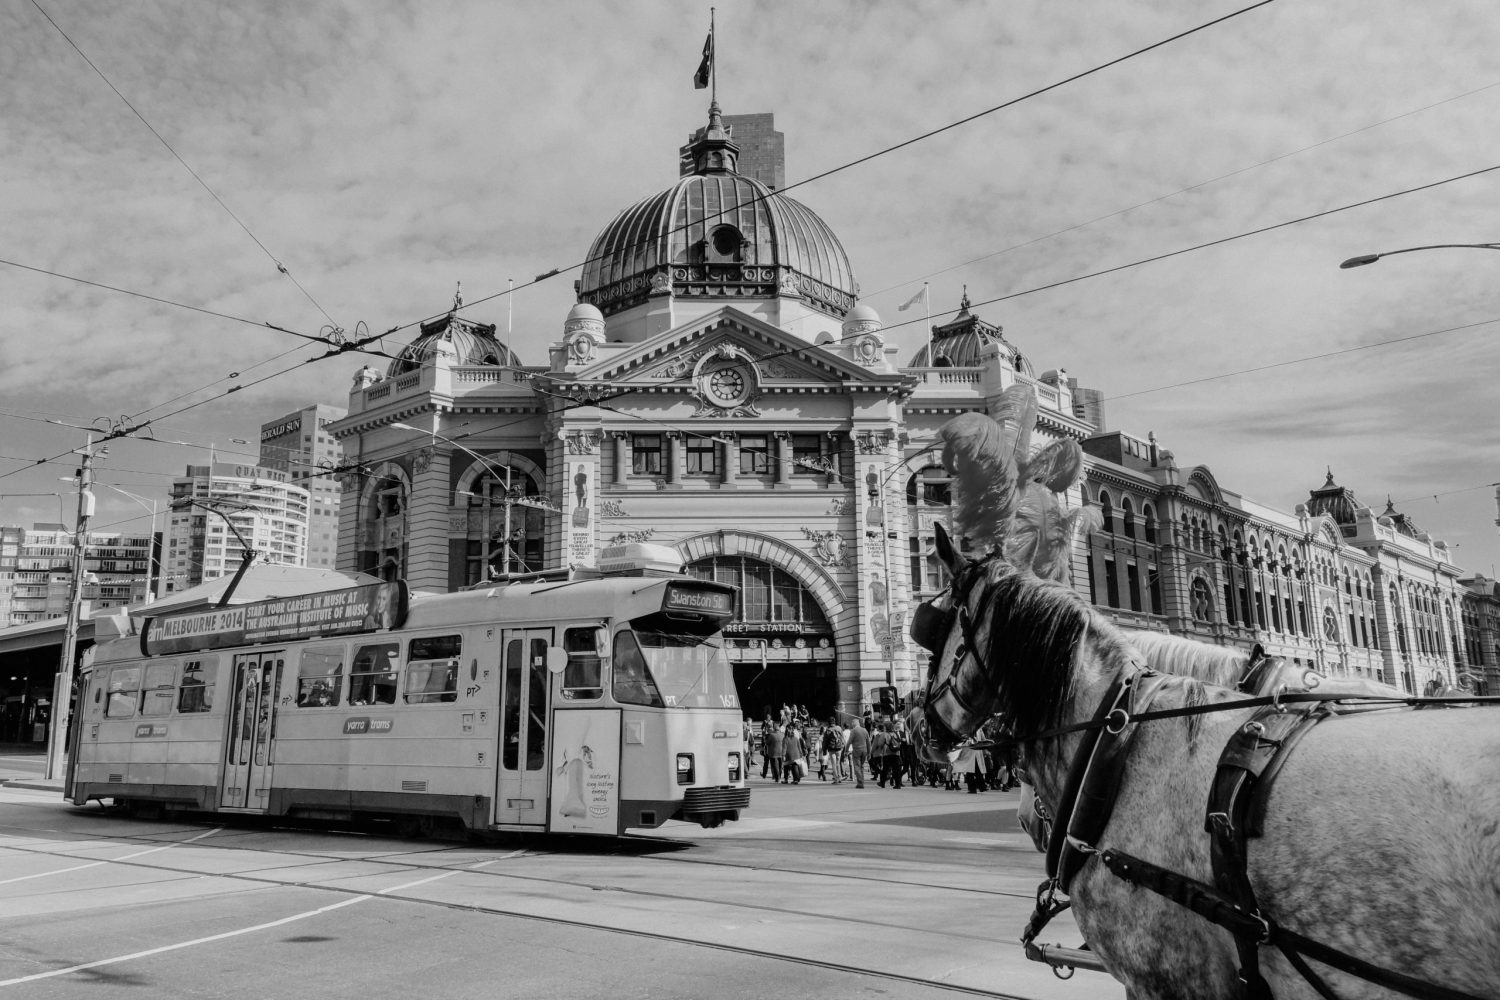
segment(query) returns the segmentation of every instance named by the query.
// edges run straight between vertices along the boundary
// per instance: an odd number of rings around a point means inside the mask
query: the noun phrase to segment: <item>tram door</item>
[[[268,807],[273,766],[272,751],[275,732],[275,714],[285,650],[238,655],[234,657],[233,674],[234,681],[221,800],[221,807],[264,811]]]
[[[552,639],[552,629],[507,630],[503,640],[500,721],[500,743],[496,803],[496,823],[545,825],[548,812],[548,733],[550,677],[547,667],[547,658]]]

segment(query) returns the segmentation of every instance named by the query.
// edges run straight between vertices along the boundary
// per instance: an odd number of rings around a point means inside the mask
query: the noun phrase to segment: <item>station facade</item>
[[[606,546],[640,540],[674,546],[691,573],[741,587],[740,618],[726,631],[747,715],[791,702],[819,714],[859,711],[887,683],[906,694],[925,678],[925,656],[905,637],[912,610],[945,584],[931,544],[953,497],[934,448],[939,427],[961,412],[993,412],[1003,391],[1017,383],[1033,387],[1039,402],[1034,446],[1070,436],[1086,451],[1086,475],[1064,500],[1101,506],[1105,525],[1075,549],[1073,585],[1119,623],[1248,649],[1255,644],[1331,673],[1371,676],[1414,690],[1472,675],[1495,684],[1494,646],[1465,636],[1464,584],[1445,547],[1392,510],[1376,516],[1331,479],[1290,513],[1264,506],[1222,487],[1206,466],[1181,467],[1155,440],[1109,430],[1100,397],[1059,367],[1042,371],[965,299],[914,357],[900,359],[875,310],[861,304],[853,267],[837,236],[810,208],[737,171],[738,148],[716,106],[686,151],[693,165],[673,185],[620,212],[597,236],[546,363],[525,364],[489,327],[452,312],[431,322],[385,371],[359,370],[345,416],[328,427],[345,455],[337,568],[405,579],[415,590],[450,591],[504,574],[593,564]]]

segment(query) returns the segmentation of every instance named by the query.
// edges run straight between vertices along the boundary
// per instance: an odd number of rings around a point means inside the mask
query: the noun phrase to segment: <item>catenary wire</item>
[[[780,189],[724,208],[725,212],[748,208],[768,199],[887,155],[1090,76],[1270,4],[1276,0],[1259,1],[1082,71],[970,115],[797,181]],[[567,271],[586,266],[603,257],[592,257],[541,273],[531,280],[463,304],[462,308],[469,308],[533,286]],[[613,247],[611,254],[687,230],[692,222],[660,234],[645,238],[627,247]],[[392,327],[384,332],[386,336],[440,318],[446,311]]]
[[[73,49],[105,83],[162,145],[273,263],[278,271],[289,279],[312,305],[337,329],[338,324],[284,265],[279,261],[250,229],[141,113],[39,3],[38,0],[31,0],[32,4]]]
[[[1499,81],[1417,108],[1412,109],[1296,149],[1285,152],[1184,187],[1172,192],[1049,233],[917,276],[869,293],[863,298],[871,298],[911,283],[931,278],[1052,239],[1137,210],[1161,203],[1186,193],[1197,191],[1222,181],[1380,127],[1486,91],[1500,85]]]

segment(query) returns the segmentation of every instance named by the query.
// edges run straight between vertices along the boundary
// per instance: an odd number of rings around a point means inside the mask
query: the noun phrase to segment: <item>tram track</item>
[[[202,871],[166,863],[166,858],[114,860],[72,853],[66,848],[0,843],[0,850],[144,870],[171,876],[212,878],[270,888],[301,888],[351,898],[376,896],[368,890],[311,879],[266,877],[266,871],[292,869],[299,861],[320,868],[327,864],[352,863],[385,867],[392,874],[455,873],[628,895],[664,901],[714,906],[779,918],[787,916],[831,922],[857,930],[922,931],[928,928],[814,910],[686,894],[654,891],[594,880],[551,877],[512,871],[488,871],[482,866],[532,855],[563,856],[578,852],[527,849],[523,852],[474,860],[481,851],[465,846],[439,847],[413,857],[407,852],[366,855],[313,851],[278,852],[275,856],[281,863],[239,872]],[[590,930],[728,953],[908,986],[920,986],[952,993],[1008,1000],[1034,1000],[1023,995],[835,961],[678,934],[507,908],[501,905],[437,899],[395,891],[377,893],[382,898],[449,910],[540,922],[561,927]],[[960,887],[901,879],[883,879],[802,868],[787,868],[703,859],[666,858],[637,853],[637,859],[771,872],[782,875],[848,880],[946,892],[1027,898],[1024,894]],[[106,844],[143,845],[159,848],[190,845],[188,841],[162,840],[162,836],[198,832],[190,847],[200,850],[266,853],[265,848],[213,842],[202,835],[203,827],[192,826],[146,835],[89,836],[78,841],[95,849]],[[61,831],[0,826],[0,834],[58,838]],[[943,936],[965,938],[994,947],[994,937],[947,929]]]

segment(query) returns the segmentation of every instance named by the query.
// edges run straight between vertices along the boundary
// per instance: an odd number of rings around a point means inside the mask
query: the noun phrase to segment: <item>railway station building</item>
[[[1377,677],[1415,691],[1485,673],[1464,633],[1464,585],[1446,547],[1392,508],[1374,514],[1331,476],[1289,512],[1256,502],[1220,485],[1207,465],[1181,466],[1157,440],[1110,429],[1100,396],[1059,366],[1045,368],[963,300],[913,357],[887,342],[880,315],[862,302],[850,254],[814,210],[738,170],[739,148],[716,104],[684,152],[690,166],[666,188],[622,210],[595,238],[546,358],[521,358],[488,327],[453,312],[431,321],[386,369],[361,368],[348,395],[347,415],[326,428],[344,449],[337,569],[405,580],[415,590],[449,591],[511,573],[596,564],[601,548],[634,540],[671,545],[692,573],[741,587],[741,615],[726,633],[746,714],[793,702],[819,714],[861,711],[886,684],[906,695],[925,678],[926,658],[905,636],[911,612],[945,583],[931,551],[935,524],[946,521],[952,493],[934,448],[938,428],[960,412],[991,412],[1007,387],[1029,385],[1040,402],[1033,446],[1070,436],[1086,451],[1086,476],[1065,500],[1099,505],[1105,523],[1075,549],[1073,585],[1120,624],[1280,654],[1330,673]]]

